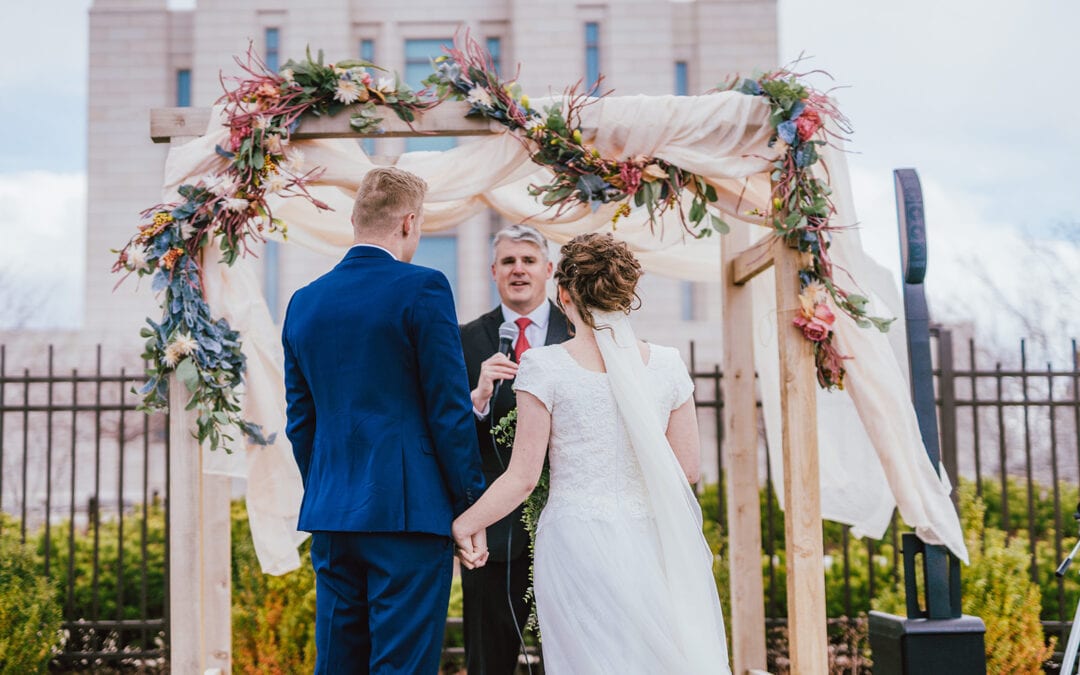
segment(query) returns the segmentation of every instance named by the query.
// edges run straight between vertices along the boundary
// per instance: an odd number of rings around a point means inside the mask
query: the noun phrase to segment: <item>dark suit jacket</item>
[[[504,320],[500,306],[461,327],[461,338],[465,356],[470,390],[476,387],[482,362],[498,351],[498,329]],[[488,418],[481,420],[475,418],[476,435],[480,449],[483,471],[489,483],[499,476],[505,470],[499,461],[490,431],[493,423],[497,422],[517,405],[511,382],[506,380],[492,403]],[[521,520],[520,507],[506,517],[488,528],[488,545],[491,560],[502,561],[507,559],[507,538],[511,537],[510,559],[518,558],[527,548],[528,538]],[[570,336],[566,317],[550,300],[551,308],[545,344],[556,344],[566,341]],[[512,448],[499,448],[503,461],[508,467]]]
[[[305,486],[298,528],[307,531],[381,532],[420,532],[449,536],[451,521],[477,499],[484,488],[475,426],[451,289],[445,276],[438,271],[397,261],[376,247],[354,247],[333,270],[293,294],[283,325],[288,434]]]

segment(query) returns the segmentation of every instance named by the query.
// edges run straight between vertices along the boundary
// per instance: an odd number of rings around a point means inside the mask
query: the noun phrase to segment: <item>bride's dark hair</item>
[[[617,240],[610,234],[589,233],[574,237],[560,248],[561,258],[555,271],[554,278],[558,286],[566,290],[583,319],[592,328],[596,328],[590,310],[605,312],[628,311],[640,307],[641,301],[635,289],[642,274],[641,265],[625,243]]]

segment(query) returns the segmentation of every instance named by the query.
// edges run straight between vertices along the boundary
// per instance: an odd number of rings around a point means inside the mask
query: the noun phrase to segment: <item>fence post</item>
[[[937,341],[939,370],[938,388],[940,403],[938,411],[940,424],[941,462],[953,486],[951,498],[958,510],[958,490],[957,413],[955,385],[955,368],[952,335],[950,330],[939,328]]]

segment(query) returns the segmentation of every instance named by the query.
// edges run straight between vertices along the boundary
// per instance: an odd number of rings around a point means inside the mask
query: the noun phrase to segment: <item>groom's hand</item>
[[[476,388],[470,392],[474,408],[481,413],[486,413],[489,401],[493,393],[496,381],[513,379],[516,375],[518,364],[514,363],[509,357],[501,353],[497,353],[482,362]]]

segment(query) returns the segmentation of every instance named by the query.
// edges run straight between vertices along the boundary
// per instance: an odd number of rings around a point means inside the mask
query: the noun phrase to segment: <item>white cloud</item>
[[[86,178],[84,173],[59,173],[37,171],[13,174],[0,174],[0,273],[0,298],[6,306],[0,308],[0,328],[21,325],[37,328],[52,327],[76,327],[81,319],[85,262]]]

